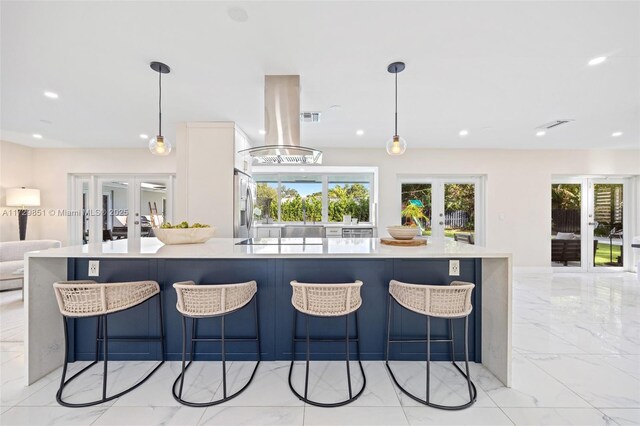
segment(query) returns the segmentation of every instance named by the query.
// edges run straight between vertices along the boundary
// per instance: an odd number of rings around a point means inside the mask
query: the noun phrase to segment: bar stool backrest
[[[257,285],[256,281],[251,281],[243,283],[231,284],[219,284],[213,285],[201,284],[197,285],[192,281],[185,281],[172,284],[177,293],[177,301],[176,308],[183,315],[189,317],[208,317],[222,315],[238,309],[249,303],[257,291]]]
[[[358,280],[352,283],[332,284],[322,284],[300,283],[296,281],[291,282],[293,292],[291,301],[295,309],[304,313],[316,316],[343,316],[355,311],[361,306],[362,302],[360,291],[363,282]]]
[[[53,284],[56,297],[61,314],[68,317],[84,317],[102,315],[119,311],[138,305],[161,291],[156,281],[143,281],[112,283],[99,283],[89,280],[78,280],[76,281],[60,281]]]
[[[389,291],[392,297],[401,305],[408,309],[423,315],[445,318],[457,318],[464,317],[470,314],[473,308],[471,301],[472,292],[475,284],[461,281],[453,281],[450,286],[444,285],[430,285],[410,284],[392,280],[390,283]]]

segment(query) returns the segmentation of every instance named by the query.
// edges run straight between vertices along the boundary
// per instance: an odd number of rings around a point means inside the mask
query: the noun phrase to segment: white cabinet
[[[246,154],[240,153],[240,151],[251,148],[251,145],[247,136],[240,130],[236,127],[234,135],[234,168],[251,175],[251,157]]]
[[[278,227],[256,227],[256,237],[259,238],[280,238],[280,228]]]
[[[338,237],[338,238],[342,237],[342,228],[338,227],[326,227],[326,236],[327,238]]]

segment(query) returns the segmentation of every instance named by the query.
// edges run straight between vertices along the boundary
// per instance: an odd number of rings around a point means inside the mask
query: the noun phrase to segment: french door
[[[142,176],[120,175],[73,175],[70,179],[70,211],[80,213],[69,217],[69,237],[71,244],[79,244],[96,243],[110,240],[154,237],[153,228],[171,220],[174,180],[174,175],[154,175]]]
[[[484,244],[484,195],[483,180],[479,177],[462,177],[458,176],[444,177],[404,177],[400,179],[401,211],[411,204],[420,208],[425,217],[401,217],[402,223],[406,225],[415,225],[420,227],[423,235],[430,236],[434,239],[462,239],[460,234],[464,234],[465,241],[480,245]]]
[[[625,241],[630,239],[628,211],[630,191],[628,178],[615,178],[567,177],[553,179],[551,190],[552,211],[551,264],[554,270],[577,271],[620,271],[628,268],[630,264],[628,260],[631,254]]]

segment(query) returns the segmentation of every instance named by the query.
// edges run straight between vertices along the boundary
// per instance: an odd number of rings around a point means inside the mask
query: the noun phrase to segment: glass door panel
[[[624,267],[623,250],[623,183],[600,183],[594,182],[590,187],[590,226],[593,236],[593,255],[592,264],[593,268],[610,267]]]
[[[136,189],[139,193],[139,210],[140,214],[138,222],[140,235],[141,238],[155,237],[153,229],[159,227],[168,220],[168,207],[167,203],[168,195],[167,181],[162,179],[147,179],[136,182]]]
[[[553,183],[551,187],[551,261],[552,267],[582,267],[582,235],[581,231],[582,223],[582,184],[578,183]]]
[[[432,193],[433,185],[430,183],[403,183],[401,186],[401,204],[403,213],[407,211],[407,207],[414,208],[417,212],[421,212],[424,217],[420,218],[421,214],[405,216],[401,215],[401,225],[418,226],[421,230],[422,235],[432,235]]]
[[[444,183],[444,233],[445,237],[467,242],[474,244],[475,222],[475,184],[471,183]]]
[[[100,218],[101,225],[100,228],[101,235],[96,238],[105,241],[128,238],[129,226],[129,182],[125,180],[102,180],[99,185],[101,198],[98,200],[100,204],[98,208],[101,213]],[[91,241],[95,241],[92,237]]]

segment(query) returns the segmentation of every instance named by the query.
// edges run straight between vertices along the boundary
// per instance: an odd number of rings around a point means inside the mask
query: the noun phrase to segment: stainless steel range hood
[[[300,146],[300,77],[296,75],[266,75],[265,80],[265,127],[266,133],[264,146],[240,151],[249,155],[259,164],[320,164],[322,160],[322,152],[315,149]]]

